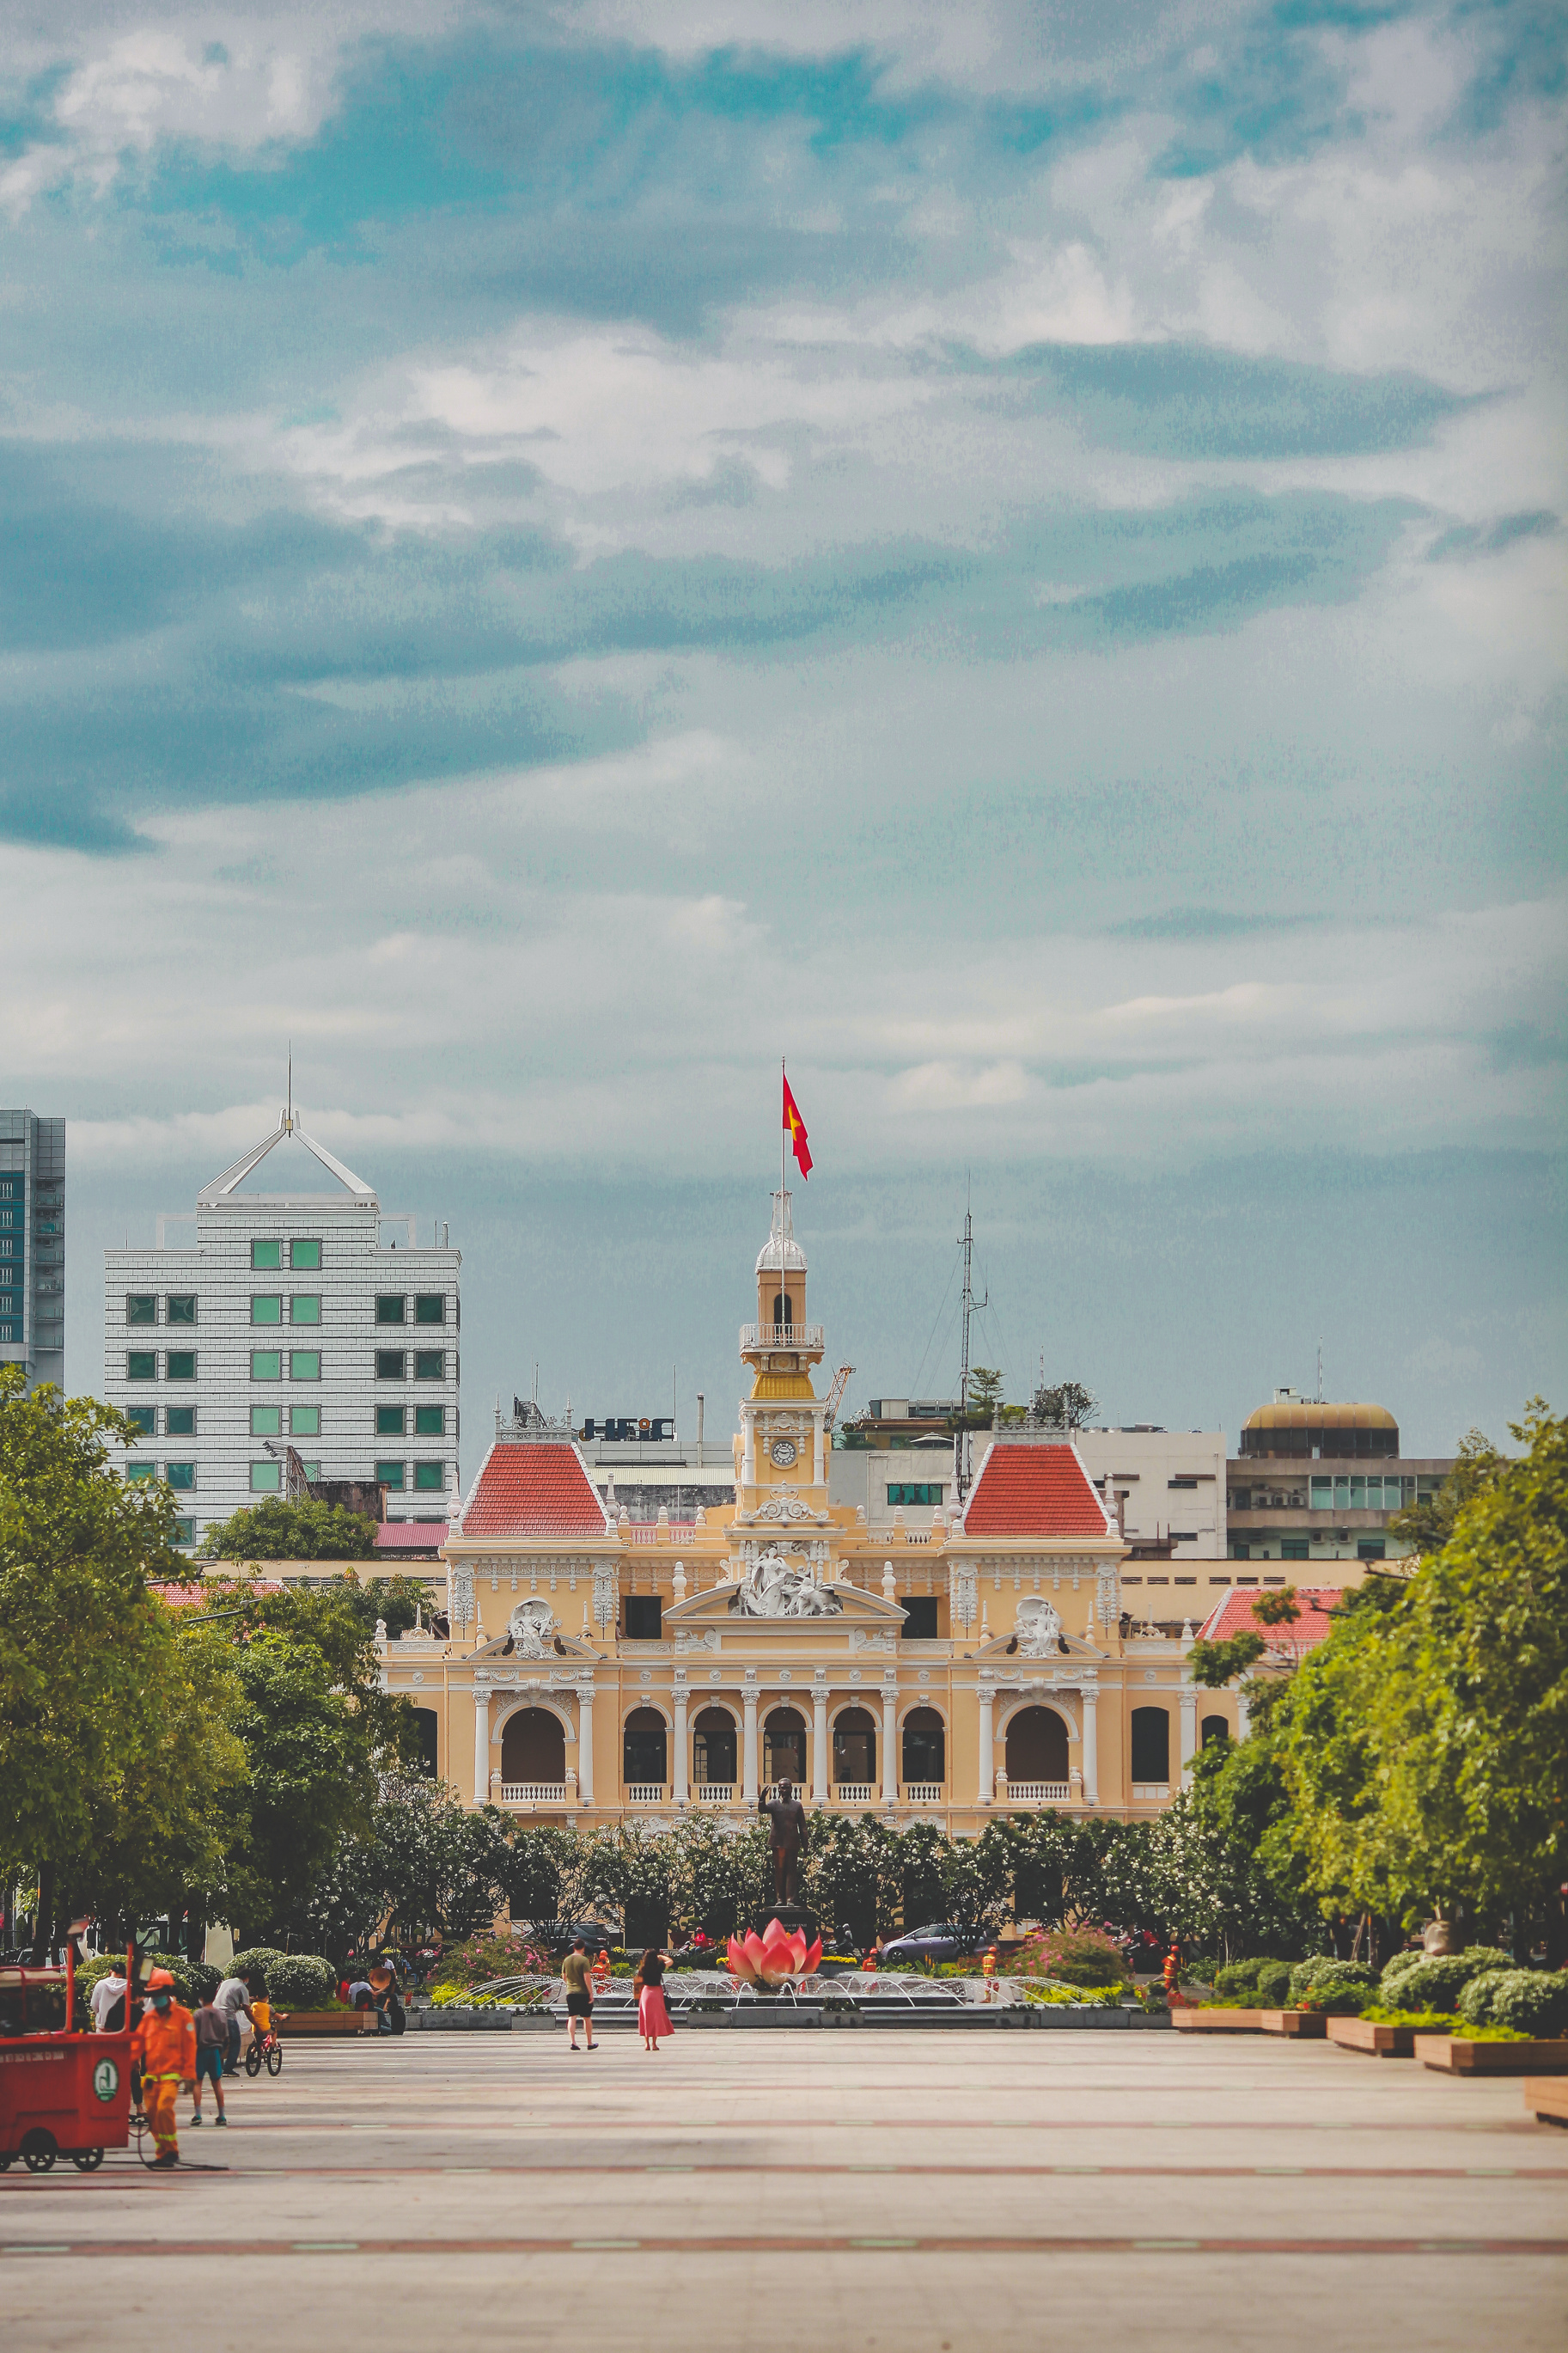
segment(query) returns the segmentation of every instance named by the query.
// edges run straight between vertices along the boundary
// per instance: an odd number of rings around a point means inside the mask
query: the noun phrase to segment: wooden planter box
[[[1265,2012],[1257,2010],[1237,2009],[1201,2009],[1173,2006],[1169,2012],[1171,2025],[1177,2030],[1192,2032],[1239,2032],[1258,2033],[1264,2031]]]
[[[1259,2014],[1264,2031],[1301,2039],[1323,2039],[1330,2021],[1322,2014],[1294,2010],[1264,2010]]]
[[[1470,2042],[1458,2037],[1416,2034],[1414,2038],[1414,2056],[1431,2069],[1468,2076],[1520,2075],[1533,2073],[1568,2073],[1568,2039],[1522,2041],[1516,2042]]]
[[[1415,2031],[1412,2027],[1383,2024],[1355,2017],[1339,2017],[1327,2020],[1328,2039],[1345,2048],[1370,2052],[1382,2057],[1407,2058],[1413,2055]]]
[[[286,2038],[300,2034],[313,2035],[375,2032],[377,2019],[374,2010],[332,2010],[280,2012],[275,2021],[279,2036]]]
[[[1568,2078],[1544,2076],[1527,2079],[1524,2084],[1525,2106],[1542,2121],[1568,2126]]]

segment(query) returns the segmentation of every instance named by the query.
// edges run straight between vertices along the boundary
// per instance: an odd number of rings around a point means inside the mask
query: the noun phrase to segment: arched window
[[[1067,1724],[1055,1711],[1037,1704],[1016,1712],[1008,1722],[1005,1739],[1005,1768],[1008,1781],[1066,1783],[1068,1779],[1068,1738]]]
[[[790,1298],[786,1293],[774,1294],[773,1306],[773,1321],[775,1325],[789,1326],[794,1321]]]
[[[625,1720],[623,1746],[623,1778],[626,1784],[662,1785],[666,1779],[667,1748],[666,1725],[658,1711],[650,1707],[634,1709]]]
[[[939,1712],[929,1707],[916,1707],[906,1715],[902,1729],[902,1764],[904,1783],[942,1783],[945,1778],[945,1730]]]
[[[503,1783],[565,1784],[564,1734],[561,1720],[550,1710],[528,1708],[515,1712],[504,1721],[501,1743],[501,1777]]]
[[[414,1711],[420,1744],[420,1769],[427,1778],[436,1778],[438,1774],[438,1716],[434,1709],[419,1707]]]
[[[1131,1779],[1138,1784],[1168,1784],[1170,1778],[1170,1717],[1166,1708],[1147,1706],[1132,1710],[1131,1723]]]
[[[1201,1746],[1205,1748],[1212,1745],[1224,1745],[1230,1737],[1227,1719],[1222,1715],[1212,1715],[1203,1717],[1201,1727]]]
[[[792,1707],[779,1707],[770,1714],[763,1725],[763,1780],[769,1787],[786,1778],[798,1787],[805,1780],[805,1726],[804,1717]]]
[[[869,1712],[858,1706],[843,1709],[835,1721],[833,1735],[833,1776],[835,1784],[874,1785],[877,1778],[877,1736],[875,1721]]]
[[[733,1719],[725,1710],[710,1706],[700,1711],[694,1721],[694,1778],[699,1787],[712,1783],[732,1787],[737,1779],[737,1741]]]

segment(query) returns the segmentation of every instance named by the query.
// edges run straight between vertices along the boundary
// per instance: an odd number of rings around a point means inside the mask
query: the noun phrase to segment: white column
[[[825,1805],[828,1799],[829,1739],[827,1709],[828,1694],[825,1685],[817,1685],[814,1691],[812,1797],[813,1803]]]
[[[899,1791],[899,1759],[897,1752],[897,1683],[889,1677],[884,1681],[882,1694],[882,1746],[883,1751],[882,1792],[883,1802],[891,1806],[897,1802]]]
[[[1085,1803],[1092,1807],[1099,1804],[1098,1764],[1097,1689],[1086,1686],[1081,1693],[1083,1715],[1082,1736],[1082,1776]]]
[[[755,1457],[755,1416],[742,1405],[742,1484],[749,1486],[755,1484],[756,1471]]]
[[[590,1686],[579,1690],[579,1734],[578,1789],[579,1804],[591,1808],[594,1800],[593,1736],[593,1692]]]
[[[1247,1736],[1249,1728],[1249,1714],[1248,1704],[1242,1689],[1238,1686],[1236,1693],[1237,1717],[1237,1739],[1244,1739]]]
[[[820,1410],[815,1418],[814,1430],[815,1447],[815,1481],[816,1484],[826,1485],[827,1478],[825,1415]]]
[[[757,1717],[758,1694],[754,1686],[747,1685],[743,1690],[743,1731],[742,1735],[743,1764],[742,1799],[754,1807],[759,1798],[758,1728]]]
[[[1184,1680],[1180,1694],[1181,1785],[1184,1789],[1192,1786],[1191,1759],[1197,1746],[1195,1688],[1190,1682]]]
[[[988,1686],[982,1686],[979,1693],[978,1803],[989,1806],[993,1801],[994,1788],[993,1710],[993,1692]]]
[[[475,1691],[474,1802],[479,1806],[487,1804],[489,1795],[489,1692]]]
[[[688,1694],[685,1683],[678,1680],[674,1693],[674,1725],[673,1797],[676,1803],[684,1804],[689,1799]]]

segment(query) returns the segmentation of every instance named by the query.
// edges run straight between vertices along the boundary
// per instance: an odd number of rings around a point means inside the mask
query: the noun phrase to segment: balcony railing
[[[737,1788],[733,1783],[699,1782],[692,1786],[692,1797],[697,1804],[713,1806],[729,1805],[734,1802]]]
[[[740,1326],[739,1346],[742,1353],[761,1349],[806,1351],[822,1349],[825,1344],[824,1327],[816,1325],[760,1324],[754,1323]]]
[[[1068,1802],[1070,1793],[1069,1783],[1040,1780],[1012,1780],[999,1776],[998,1798],[1003,1802],[1025,1804],[1055,1804]]]
[[[666,1788],[664,1784],[640,1782],[626,1784],[626,1794],[627,1802],[633,1804],[657,1804],[664,1802],[666,1798]]]
[[[941,1804],[943,1800],[944,1786],[942,1782],[909,1782],[904,1785],[903,1795],[906,1802],[928,1805]]]
[[[531,1806],[564,1805],[567,1801],[568,1790],[566,1783],[522,1782],[503,1782],[499,1785],[500,1802],[510,1805]]]
[[[834,1796],[837,1802],[845,1805],[864,1805],[875,1802],[879,1793],[875,1784],[841,1783],[834,1785]]]

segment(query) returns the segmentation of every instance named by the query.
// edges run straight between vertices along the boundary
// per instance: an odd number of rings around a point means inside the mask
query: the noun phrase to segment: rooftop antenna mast
[[[1316,1402],[1321,1404],[1323,1400],[1322,1374],[1322,1344],[1320,1336],[1317,1353],[1317,1376]]]
[[[288,1044],[288,1075],[287,1083],[286,1132],[291,1134],[292,1130],[291,1067],[291,1039]]]
[[[972,1315],[988,1306],[988,1289],[984,1298],[975,1300],[973,1291],[973,1232],[967,1185],[964,1229],[960,1240],[963,1254],[963,1278],[962,1305],[962,1345],[960,1412],[968,1411],[968,1387],[970,1372]]]

